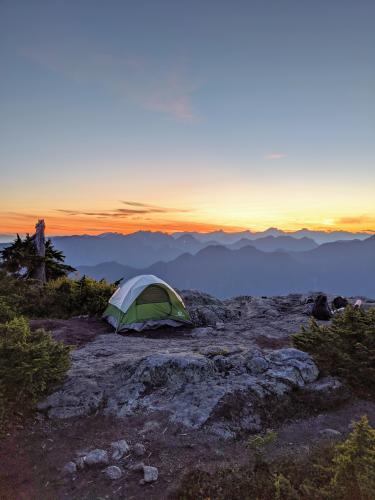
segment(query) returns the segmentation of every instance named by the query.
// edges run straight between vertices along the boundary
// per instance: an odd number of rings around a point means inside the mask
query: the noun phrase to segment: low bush
[[[39,294],[35,295],[35,290],[29,290],[30,301],[22,307],[22,312],[31,317],[67,318],[72,316],[83,315],[101,315],[106,307],[110,297],[116,289],[116,285],[108,284],[105,280],[98,281],[85,277],[79,280],[74,280],[64,277],[49,282],[39,289]]]
[[[56,318],[66,318],[77,315],[102,315],[110,297],[116,289],[117,284],[108,284],[105,280],[97,281],[86,277],[76,280],[63,277],[50,281],[43,285],[34,281],[17,279],[0,270],[0,319],[7,320],[13,318],[14,314],[25,315],[31,318],[41,318],[45,317]]]
[[[77,315],[93,315],[102,314],[116,286],[102,281],[97,281],[84,277],[78,281],[63,277],[50,281],[43,285],[37,282],[18,278],[0,270],[0,431],[21,408],[29,410],[36,401],[51,391],[60,383],[69,367],[69,354],[70,348],[52,338],[51,334],[42,329],[32,331],[27,318],[66,318]]]
[[[322,372],[341,377],[347,381],[353,387],[369,395],[375,395],[375,308],[369,310],[355,309],[348,306],[343,313],[334,316],[331,323],[327,325],[319,325],[313,319],[308,327],[303,327],[300,333],[293,335],[293,342],[296,347],[311,354]]]
[[[304,499],[315,500],[374,500],[375,482],[375,429],[371,428],[366,417],[362,417],[354,426],[353,431],[342,444],[336,445],[329,443],[316,448],[314,452],[305,457],[281,459],[268,464],[259,452],[254,462],[243,467],[233,468],[222,468],[211,474],[205,471],[197,470],[185,475],[179,488],[174,497],[178,500],[201,500],[205,499],[226,500],[300,500]]]
[[[25,317],[16,317],[11,320],[0,325],[0,418],[4,422],[5,416],[9,419],[9,412],[11,408],[28,408],[40,398],[54,389],[63,379],[70,365],[70,360],[69,356],[70,348],[52,338],[51,334],[42,329],[32,331]]]
[[[26,287],[26,283],[23,281],[15,278],[4,271],[0,269],[0,310],[2,315],[1,318],[0,323],[4,322],[12,318],[9,315],[9,310],[17,313],[22,305],[22,301]]]
[[[0,296],[0,324],[8,321],[12,319],[16,316],[16,312],[15,311],[11,306],[4,298]]]
[[[337,446],[332,465],[329,469],[332,477],[328,489],[328,494],[333,494],[335,498],[361,499],[366,500],[375,498],[375,429],[371,428],[365,415],[355,424],[353,432],[349,436],[343,443]]]

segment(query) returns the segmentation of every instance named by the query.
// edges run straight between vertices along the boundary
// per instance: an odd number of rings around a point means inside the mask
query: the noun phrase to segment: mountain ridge
[[[325,290],[333,294],[375,296],[375,235],[363,241],[344,241],[324,244],[312,250],[301,252],[264,252],[250,245],[235,250],[219,245],[208,246],[193,255],[187,252],[168,262],[160,261],[142,269],[136,269],[116,263],[102,263],[97,266],[78,266],[78,272],[98,279],[103,278],[113,281],[122,278],[128,279],[138,274],[155,274],[179,289],[199,289],[222,298],[238,295],[283,295],[287,293],[304,293],[314,290]]]

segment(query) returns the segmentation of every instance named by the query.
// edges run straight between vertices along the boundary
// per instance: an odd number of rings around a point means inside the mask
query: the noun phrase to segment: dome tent
[[[109,300],[108,306],[104,313],[103,317],[113,326],[119,331],[135,330],[140,331],[145,329],[156,328],[163,325],[176,327],[185,324],[190,324],[190,317],[180,296],[165,282],[159,278],[153,275],[139,275],[123,283],[114,293]]]

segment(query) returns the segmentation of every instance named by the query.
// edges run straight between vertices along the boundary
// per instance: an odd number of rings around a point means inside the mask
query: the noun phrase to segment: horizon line
[[[315,232],[319,232],[327,234],[338,233],[347,233],[355,235],[362,235],[367,234],[370,236],[375,234],[375,229],[369,229],[352,231],[341,228],[328,229],[324,228],[313,228],[303,227],[294,230],[275,227],[271,226],[264,230],[252,230],[248,228],[227,228],[223,227],[211,230],[204,231],[194,230],[176,230],[170,231],[158,229],[138,229],[134,231],[125,232],[113,231],[107,231],[101,232],[97,231],[77,233],[72,232],[68,234],[64,233],[56,233],[48,235],[48,238],[60,237],[87,236],[100,236],[112,234],[126,236],[138,233],[158,233],[172,235],[180,233],[185,234],[193,233],[202,234],[210,234],[219,232],[227,234],[246,233],[250,233],[254,235],[271,231],[279,231],[287,235],[290,234],[294,234],[302,231]],[[33,234],[33,231],[21,231],[13,233],[5,232],[0,234],[0,239],[8,238],[10,241],[18,235],[23,236],[27,234]],[[3,241],[0,243],[6,243],[9,241]]]

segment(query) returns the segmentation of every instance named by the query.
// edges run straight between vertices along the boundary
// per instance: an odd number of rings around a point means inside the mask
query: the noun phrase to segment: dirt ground
[[[171,497],[183,474],[195,467],[210,471],[221,465],[242,464],[247,461],[249,452],[246,446],[246,438],[234,441],[221,440],[203,430],[193,431],[171,424],[165,415],[150,414],[142,417],[128,417],[120,420],[96,415],[80,419],[61,421],[31,420],[24,427],[16,430],[1,443],[0,456],[0,498],[4,500],[25,499],[98,499],[102,498],[151,499],[165,499]],[[349,432],[351,422],[366,413],[371,423],[375,426],[375,403],[358,400],[354,400],[337,410],[323,414],[317,414],[305,419],[285,422],[278,430],[278,439],[274,449],[269,451],[272,455],[306,453],[319,439],[319,431],[326,428],[333,428],[345,434]],[[147,447],[145,457],[138,459],[130,454],[119,465],[125,470],[121,479],[113,481],[108,480],[99,469],[86,469],[72,476],[64,476],[61,471],[64,464],[86,451],[97,448],[109,449],[110,442],[125,438],[129,444],[142,443]],[[140,485],[142,473],[131,471],[126,467],[140,460],[146,464],[159,467],[159,480],[150,485]],[[140,432],[149,421],[156,422],[154,429],[148,432]]]
[[[243,464],[249,459],[249,451],[246,446],[247,436],[231,442],[221,439],[203,430],[190,430],[178,425],[171,424],[166,415],[149,413],[120,419],[95,414],[88,417],[65,420],[49,420],[37,414],[30,417],[22,424],[15,425],[0,443],[0,500],[79,499],[143,499],[158,500],[171,498],[183,474],[194,468],[199,468],[210,471],[221,465],[225,466]],[[349,432],[351,422],[364,414],[368,416],[371,424],[375,426],[375,402],[353,399],[338,409],[320,414],[316,412],[299,419],[286,421],[277,429],[278,439],[270,455],[305,453],[320,440],[319,431],[328,428],[336,429],[345,435]],[[124,439],[131,445],[142,442],[146,448],[146,453],[141,459],[134,457],[131,453],[119,462],[124,474],[120,479],[111,481],[102,474],[103,467],[96,469],[86,468],[73,475],[63,476],[62,469],[64,464],[76,458],[79,454],[98,448],[109,450],[111,442]],[[79,347],[93,340],[100,334],[110,333],[112,329],[99,319],[74,318],[69,320],[35,320],[31,322],[33,328],[43,327],[53,331],[55,338]],[[158,467],[159,477],[158,482],[148,485],[141,485],[142,473],[129,470],[129,466],[141,460],[144,464]],[[175,342],[179,337],[182,343],[188,341],[192,331],[186,330],[168,332],[164,330],[137,334],[140,340],[147,337],[162,338],[173,336]],[[286,338],[258,337],[259,344],[271,349],[287,344]],[[145,431],[144,425],[154,421],[153,430]]]

